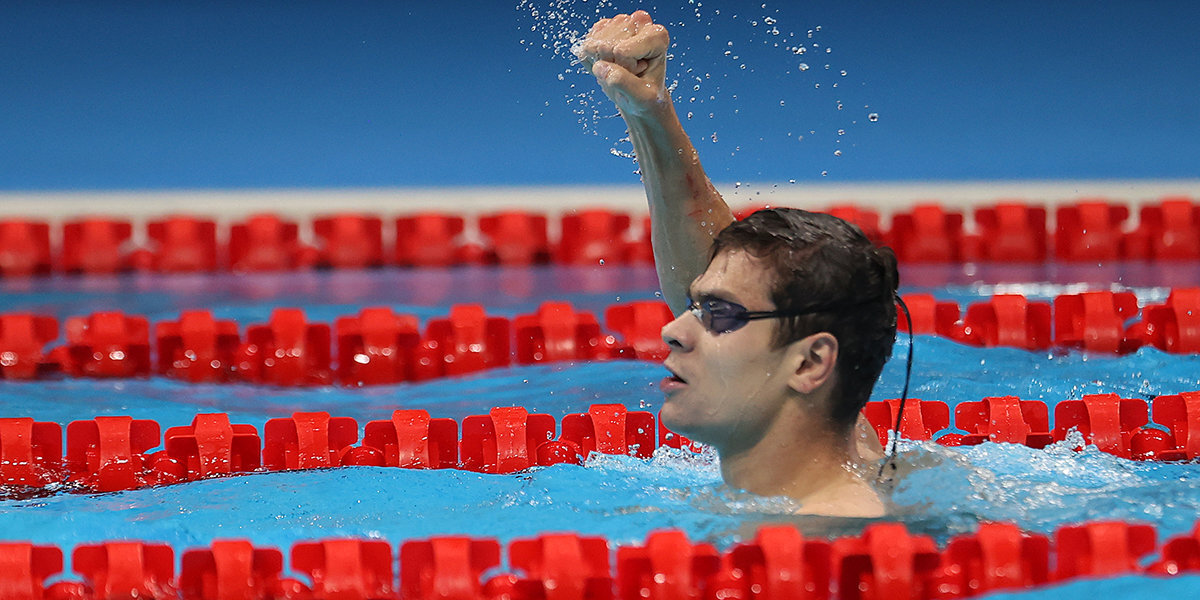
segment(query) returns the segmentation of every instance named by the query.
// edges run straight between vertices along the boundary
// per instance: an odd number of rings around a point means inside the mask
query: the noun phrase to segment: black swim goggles
[[[823,306],[789,311],[751,311],[740,305],[729,301],[713,298],[707,298],[697,301],[688,298],[688,305],[686,310],[698,319],[708,331],[714,334],[721,334],[735,331],[745,326],[749,321],[772,318],[793,317],[831,309]]]

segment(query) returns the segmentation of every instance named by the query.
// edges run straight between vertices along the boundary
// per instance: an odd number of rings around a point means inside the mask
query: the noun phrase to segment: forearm
[[[642,114],[625,116],[638,161],[651,213],[653,250],[663,296],[673,313],[678,314],[686,308],[687,289],[691,282],[705,270],[713,238],[733,220],[732,213],[703,170],[697,152],[684,131],[669,98],[663,98],[654,109]]]

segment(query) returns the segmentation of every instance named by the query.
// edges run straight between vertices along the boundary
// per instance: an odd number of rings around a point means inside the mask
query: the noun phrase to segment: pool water
[[[602,535],[614,544],[640,543],[651,530],[673,527],[723,547],[749,536],[761,522],[794,522],[810,535],[855,534],[866,522],[793,516],[796,505],[787,499],[756,497],[723,487],[714,456],[661,448],[651,460],[595,455],[585,466],[559,465],[508,475],[360,467],[259,474],[99,495],[54,494],[41,498],[0,500],[0,531],[4,539],[72,546],[91,541],[128,538],[169,543],[178,550],[231,536],[285,549],[298,540],[344,536],[385,538],[393,543],[443,534],[465,534],[507,541],[549,531]],[[427,318],[446,314],[450,302],[482,302],[491,313],[506,316],[532,312],[543,299],[565,300],[597,314],[613,302],[655,298],[656,279],[651,268],[609,267],[527,269],[483,268],[408,271],[392,270],[239,276],[131,276],[0,281],[0,294],[7,311],[33,310],[61,317],[116,308],[158,320],[175,318],[181,309],[204,308],[244,325],[264,321],[275,306],[302,306],[311,320],[328,322],[375,304]],[[556,416],[586,411],[589,404],[620,402],[632,410],[657,411],[662,367],[646,361],[616,361],[507,367],[453,379],[355,389],[335,387],[288,389],[241,384],[191,385],[167,379],[0,381],[5,416],[61,422],[115,413],[157,420],[165,427],[188,424],[197,412],[228,412],[233,423],[263,424],[267,419],[315,409],[366,421],[388,418],[395,408],[424,408],[437,418],[485,414],[490,407],[517,405]],[[942,542],[954,534],[975,530],[979,521],[1006,521],[1046,534],[1064,524],[1101,518],[1155,525],[1161,540],[1189,531],[1200,512],[1200,465],[1127,461],[1090,449],[1075,453],[1064,444],[1041,451],[1006,443],[947,449],[930,443],[904,443],[900,462],[911,469],[893,493],[899,519]],[[1095,392],[1143,399],[1199,389],[1200,357],[1165,354],[1151,348],[1121,357],[1056,351],[1035,353],[1006,348],[973,348],[935,337],[917,336],[911,397],[956,404],[989,396],[1014,395],[1051,404]],[[1036,279],[994,279],[953,268],[916,272],[903,292],[926,291],[963,303],[994,293],[997,285],[1023,285],[1031,296],[1046,297],[1072,288]],[[1019,593],[1017,597],[1112,594],[1150,598],[1200,588],[1198,576],[1165,580],[1133,576]],[[899,397],[908,340],[902,335],[875,391],[875,399]],[[1166,288],[1133,286],[1141,300],[1165,298]],[[1089,284],[1081,274],[1072,283]]]

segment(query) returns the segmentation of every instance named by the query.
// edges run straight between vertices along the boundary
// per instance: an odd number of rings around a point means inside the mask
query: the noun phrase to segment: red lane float
[[[485,252],[487,262],[502,265],[525,266],[549,263],[551,258],[551,246],[547,232],[548,222],[546,215],[525,212],[510,211],[490,215],[482,216],[478,223],[480,231],[486,239]]]
[[[1142,311],[1142,320],[1129,328],[1125,333],[1127,348],[1136,345],[1151,345],[1167,352],[1181,354],[1191,354],[1200,353],[1200,288],[1173,289],[1163,305],[1146,306]]]
[[[1139,560],[1156,549],[1156,532],[1150,525],[1133,525],[1122,522],[1103,521],[1090,523],[1080,526],[1066,526],[1058,529],[1055,536],[1056,559],[1057,568],[1055,578],[1060,581],[1084,576],[1103,577],[1138,571]]]
[[[459,241],[464,229],[464,221],[462,217],[428,213],[396,218],[396,243],[394,257],[397,265],[412,267],[445,267],[474,261],[468,260],[468,249]]]
[[[510,365],[510,323],[507,319],[488,316],[481,305],[452,305],[449,317],[429,320],[419,348],[416,364],[415,380],[424,380],[437,377],[467,374],[490,368],[502,367]]]
[[[356,466],[438,469],[451,468],[498,474],[563,463],[580,464],[593,452],[649,458],[659,446],[700,451],[701,446],[671,432],[651,414],[615,404],[592,405],[586,413],[563,416],[561,428],[550,414],[530,414],[522,407],[496,407],[487,414],[465,417],[460,430],[455,419],[431,418],[425,410],[396,410],[390,419],[367,422],[361,444],[355,419],[303,412],[266,422],[261,438],[252,424],[231,424],[226,413],[198,414],[189,426],[167,428],[161,438],[164,451],[146,453],[159,444],[160,425],[154,421],[108,416],[68,424],[66,454],[62,450],[62,427],[55,423],[38,423],[29,418],[0,419],[0,484],[37,489],[68,481],[76,491],[115,491],[254,472]],[[1042,448],[1078,430],[1085,442],[1106,453],[1133,460],[1174,461],[1200,459],[1200,395],[1200,391],[1158,397],[1149,405],[1141,399],[1121,399],[1110,393],[1057,402],[1051,424],[1046,403],[1011,396],[958,404],[952,430],[946,403],[909,398],[901,426],[902,438],[918,441],[931,440],[946,446],[976,445],[986,441]],[[886,443],[896,419],[899,400],[869,402],[862,412],[882,443]]]
[[[0,277],[26,277],[51,273],[52,261],[49,225],[44,223],[22,220],[0,220]]]
[[[947,429],[950,423],[949,408],[945,403],[937,401],[925,401],[915,398],[908,398],[905,403],[904,413],[900,425],[900,436],[906,439],[918,441],[932,440],[937,432]],[[872,401],[867,403],[863,410],[863,414],[871,424],[879,437],[881,443],[886,444],[891,431],[895,428],[900,408],[900,399],[892,399],[885,401]]]
[[[1081,579],[1143,574],[1165,576],[1200,572],[1200,525],[1159,545],[1155,528],[1145,525],[1101,521],[1060,527],[1050,535],[1025,532],[1008,523],[984,523],[973,533],[955,536],[940,550],[928,536],[913,535],[900,523],[869,524],[860,535],[827,540],[807,538],[791,525],[764,526],[751,538],[720,552],[708,542],[693,542],[680,530],[651,531],[643,544],[613,546],[605,538],[566,533],[511,540],[505,548],[496,539],[450,536],[401,542],[397,547],[385,540],[348,538],[295,542],[287,553],[241,540],[215,540],[208,547],[183,550],[177,577],[174,570],[176,549],[167,545],[134,540],[81,545],[73,549],[72,566],[79,579],[45,583],[63,570],[63,550],[55,546],[37,546],[24,542],[0,542],[0,596],[13,600],[93,600],[136,597],[152,600],[221,600],[259,598],[327,600],[546,600],[668,598],[757,598],[763,600],[798,600],[912,598],[964,598],[997,591],[1017,591]],[[285,571],[306,575],[307,582],[281,576]],[[1155,554],[1144,569],[1140,562]]]
[[[1041,586],[1051,582],[1050,561],[1051,544],[1048,536],[1021,532],[1016,525],[1002,523],[981,523],[977,533],[957,536],[950,540],[943,552],[937,587],[937,597],[954,597],[973,596],[993,591],[1016,590]]]
[[[619,334],[624,342],[631,348],[635,357],[642,360],[663,360],[669,353],[669,348],[663,340],[661,331],[664,326],[675,318],[666,303],[658,301],[640,301],[610,306],[605,312],[605,323],[607,328]]]
[[[1139,399],[1123,399],[1114,394],[1085,395],[1079,400],[1065,400],[1055,405],[1053,437],[1057,440],[1064,440],[1070,430],[1078,430],[1083,436],[1086,443],[1094,444],[1102,451],[1125,458],[1131,458],[1131,443],[1138,430],[1149,422],[1147,402]]]
[[[1162,547],[1160,559],[1152,564],[1147,570],[1148,573],[1164,575],[1174,575],[1187,572],[1200,572],[1200,521],[1194,525],[1191,535],[1184,535],[1170,539]]]
[[[471,599],[484,597],[481,579],[484,572],[500,564],[500,546],[497,541],[488,539],[474,539],[463,536],[447,536],[424,541],[407,541],[400,546],[400,596],[407,599]]]
[[[31,418],[0,418],[0,485],[14,486],[43,487],[62,478],[62,427],[58,423],[36,422]]]
[[[233,224],[230,229],[228,256],[230,270],[234,272],[263,272],[302,269],[313,266],[317,260],[317,253],[315,249],[302,245],[299,240],[299,226],[276,215],[264,214],[249,217],[245,222]]]
[[[910,597],[923,598],[933,596],[940,557],[931,537],[910,535],[902,524],[896,523],[869,524],[860,538],[844,538],[834,541],[832,548],[834,571],[838,573],[837,584],[841,598],[851,600],[880,600]]]
[[[649,459],[655,448],[655,418],[650,412],[628,411],[624,405],[617,404],[591,405],[587,414],[566,415],[563,419],[560,441],[569,441],[577,447],[579,455],[585,457],[594,452],[616,455],[630,455]]]
[[[135,420],[127,416],[101,416],[89,421],[75,421],[69,424],[66,431],[67,449],[65,464],[70,480],[99,492],[119,491],[158,484],[158,475],[150,470],[152,457],[144,453],[159,445],[160,425],[152,420]]]
[[[1169,261],[1200,260],[1200,205],[1194,203],[1186,197],[1165,197],[1159,204],[1143,206],[1140,211],[1140,224],[1136,230],[1129,233],[1126,239],[1126,256],[1131,259]]]
[[[337,378],[342,385],[351,386],[390,384],[415,379],[415,364],[417,348],[420,342],[417,317],[410,315],[397,315],[391,309],[382,307],[364,308],[357,316],[338,318],[335,323],[337,347]]]
[[[759,528],[753,540],[742,542],[732,547],[725,556],[725,568],[731,572],[735,595],[729,597],[754,597],[766,600],[782,600],[797,599],[814,600],[828,598],[832,575],[832,558],[830,544],[823,540],[807,539],[793,526],[764,526]],[[752,590],[760,590],[757,594],[751,595]]]
[[[939,204],[917,204],[910,213],[893,214],[892,227],[888,240],[899,261],[910,263],[944,263],[957,262],[962,259],[963,237],[963,214],[945,211]]]
[[[90,583],[85,589],[87,594],[79,598],[149,598],[158,599],[175,598],[178,594],[175,581],[173,548],[164,544],[153,544],[136,541],[110,541],[102,544],[78,546],[72,554],[72,569]]]
[[[965,326],[961,319],[961,310],[956,302],[938,300],[930,294],[911,294],[902,297],[912,321],[912,334],[935,335],[974,345],[981,345],[981,340]],[[897,325],[897,333],[908,332],[908,319],[899,319]],[[901,308],[897,305],[898,315],[903,314]]]
[[[151,269],[158,272],[175,273],[212,272],[218,269],[218,249],[216,223],[210,219],[186,216],[174,216],[163,220],[147,223],[147,230],[151,245],[149,252]]]
[[[976,445],[985,441],[1001,443],[1015,443],[1041,449],[1054,441],[1050,432],[1047,405],[1037,401],[1022,401],[1014,396],[984,398],[978,402],[963,402],[955,407],[955,426],[968,432],[956,439],[957,445]]]
[[[1131,292],[1116,292],[1098,291],[1072,295],[1057,296],[1053,302],[1055,343],[1066,348],[1079,348],[1086,351],[1113,354],[1136,350],[1125,341],[1125,321],[1137,315],[1137,298]]]
[[[362,443],[363,447],[381,451],[384,457],[384,465],[393,467],[429,469],[455,468],[459,464],[458,445],[458,424],[452,419],[444,418],[432,419],[425,410],[396,410],[389,421],[372,421],[366,424]]]
[[[332,417],[326,412],[294,413],[291,418],[280,418],[268,420],[264,427],[262,458],[264,468],[274,471],[336,467],[342,465],[342,454],[358,440],[358,428],[355,420],[348,417]]]
[[[237,324],[232,321],[214,319],[210,311],[183,311],[178,321],[159,322],[155,326],[155,336],[157,351],[157,372],[165,376],[182,379],[192,383],[219,383],[233,380],[240,341]]]
[[[54,318],[23,313],[0,314],[0,377],[31,380],[60,370],[68,376],[139,377],[155,373],[194,382],[242,381],[285,386],[328,385],[335,381],[348,386],[387,384],[459,375],[513,364],[629,358],[660,360],[670,352],[660,332],[674,317],[662,301],[639,301],[610,306],[605,312],[606,334],[594,315],[561,302],[545,302],[536,313],[510,319],[487,315],[481,305],[453,305],[447,317],[431,319],[420,336],[415,315],[398,315],[386,307],[366,307],[358,315],[336,319],[337,361],[333,361],[333,335],[328,324],[308,323],[301,309],[276,308],[267,324],[250,324],[242,340],[236,323],[216,320],[206,311],[185,311],[177,321],[156,322],[153,340],[158,359],[152,366],[149,324],[145,318],[111,311],[66,319],[66,346],[43,349],[58,336]],[[1137,299],[1129,292],[1090,292],[1056,297],[1052,305],[1015,295],[1000,295],[968,306],[964,316],[957,303],[920,293],[903,296],[912,317],[913,333],[942,336],[958,342],[983,347],[1005,346],[1040,351],[1053,347],[1100,353],[1129,353],[1149,344],[1169,353],[1200,354],[1200,288],[1174,289],[1164,304],[1147,306],[1137,322]],[[907,321],[900,322],[899,331],[907,331]]]
[[[1046,210],[1042,207],[1027,205],[1018,201],[1003,201],[992,207],[980,207],[975,210],[974,219],[980,231],[973,241],[977,248],[972,252],[964,252],[965,258],[980,261],[1023,263],[1041,263],[1046,259],[1047,250]]]
[[[463,420],[460,447],[460,459],[462,467],[468,470],[489,473],[510,473],[526,469],[537,464],[538,446],[553,439],[556,427],[555,419],[549,414],[530,414],[522,407],[498,407],[492,409],[487,416],[468,416]]]
[[[39,600],[47,597],[46,580],[62,571],[64,554],[57,546],[38,546],[25,542],[0,542],[0,597],[16,600]]]
[[[512,321],[516,342],[515,354],[517,364],[529,364],[561,361],[610,359],[620,356],[622,351],[613,336],[603,334],[594,315],[576,310],[567,302],[544,302],[535,314],[517,316]]]
[[[129,270],[132,266],[130,239],[132,235],[132,226],[128,221],[96,218],[66,223],[63,228],[62,252],[59,263],[61,271],[66,273],[109,274]]]
[[[612,597],[613,580],[610,568],[608,542],[602,537],[584,537],[574,534],[543,534],[537,538],[528,540],[514,540],[508,547],[509,561],[512,567],[524,572],[525,576],[520,578],[514,576],[509,584],[514,598],[590,598],[599,599]]]
[[[1068,262],[1114,261],[1122,258],[1123,225],[1130,212],[1127,206],[1113,204],[1103,199],[1086,199],[1072,205],[1060,206],[1055,213],[1057,222],[1055,240],[1056,258]]]
[[[102,377],[133,377],[150,375],[151,369],[148,319],[140,316],[128,316],[118,311],[95,313],[87,317],[70,317],[65,324],[67,342],[61,365],[64,372],[73,376]]]
[[[555,252],[556,263],[567,265],[620,264],[625,262],[627,252],[625,239],[631,223],[631,217],[626,214],[617,213],[603,209],[595,209],[569,213],[562,216],[560,241]]]
[[[647,216],[638,215],[640,239],[625,239],[635,217],[605,208],[561,214],[553,227],[547,214],[524,211],[504,211],[469,220],[461,215],[428,212],[395,218],[395,246],[385,248],[381,217],[350,213],[318,218],[301,225],[272,214],[260,214],[230,225],[227,245],[220,244],[212,216],[172,216],[145,224],[147,248],[134,248],[131,221],[118,218],[85,218],[63,224],[61,250],[56,252],[49,223],[17,219],[0,220],[0,276],[25,277],[50,273],[113,273],[136,268],[172,272],[209,271],[226,267],[236,272],[310,268],[314,263],[329,268],[363,268],[393,263],[402,266],[435,267],[485,263],[527,265],[553,261],[559,264],[594,265],[603,260],[612,264],[653,261]],[[892,216],[891,230],[882,229],[877,210],[850,204],[837,204],[825,211],[859,226],[872,241],[891,244],[903,262],[945,262],[974,261],[1035,264],[1050,258],[1067,262],[1128,260],[1151,261],[1200,260],[1200,204],[1190,197],[1172,196],[1141,206],[1137,228],[1125,227],[1132,208],[1103,199],[1086,198],[1056,207],[1053,233],[1048,231],[1046,207],[1011,198],[972,210],[973,229],[966,224],[965,215],[935,202],[922,202]],[[308,248],[297,241],[310,231],[318,248]],[[758,206],[735,211],[740,219]],[[483,245],[465,242],[479,238]],[[547,232],[561,232],[552,240]]]
[[[227,415],[222,413],[196,415],[191,425],[168,428],[163,434],[165,451],[168,458],[178,465],[181,478],[189,481],[223,475],[255,471],[261,468],[260,437],[252,424],[231,424]]]
[[[59,336],[57,319],[47,316],[40,316],[24,313],[0,315],[0,379],[33,379],[51,370],[57,366],[45,351],[46,345],[55,340]]]
[[[247,540],[213,540],[211,548],[187,550],[182,556],[179,583],[180,594],[187,600],[210,600],[272,598],[294,598],[298,595],[290,592],[303,585],[294,580],[285,580],[280,577],[284,564],[283,554],[276,548],[256,548]],[[292,584],[292,590],[288,590],[288,583]]]
[[[341,268],[356,269],[378,267],[385,263],[382,236],[382,220],[377,217],[354,214],[342,214],[329,217],[314,219],[313,230],[317,243],[317,265],[326,268]]]
[[[721,556],[710,543],[692,544],[684,532],[676,530],[665,530],[649,533],[644,546],[624,546],[617,548],[616,557],[617,582],[617,598],[690,598],[703,597],[705,584],[720,568]],[[724,593],[713,597],[726,597]]]
[[[311,592],[314,598],[370,599],[395,597],[392,548],[389,542],[378,540],[338,539],[313,542],[296,543],[292,548],[292,569],[308,576],[312,580]]]
[[[309,324],[300,309],[280,308],[273,311],[268,324],[257,324],[248,326],[245,343],[239,348],[237,370],[245,381],[283,386],[324,385],[332,383],[333,375],[331,364],[331,333],[328,324]]]
[[[987,347],[1005,346],[1031,350],[1045,350],[1051,346],[1051,305],[1045,302],[1032,302],[1019,295],[997,295],[988,301],[968,306],[963,322],[962,336],[966,341]]]

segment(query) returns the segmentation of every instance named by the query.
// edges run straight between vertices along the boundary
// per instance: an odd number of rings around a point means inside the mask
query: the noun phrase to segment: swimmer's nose
[[[691,349],[691,341],[688,330],[688,320],[697,321],[686,310],[683,313],[667,324],[662,328],[661,333],[663,341],[669,346],[672,351],[677,350],[681,350],[686,351]]]

